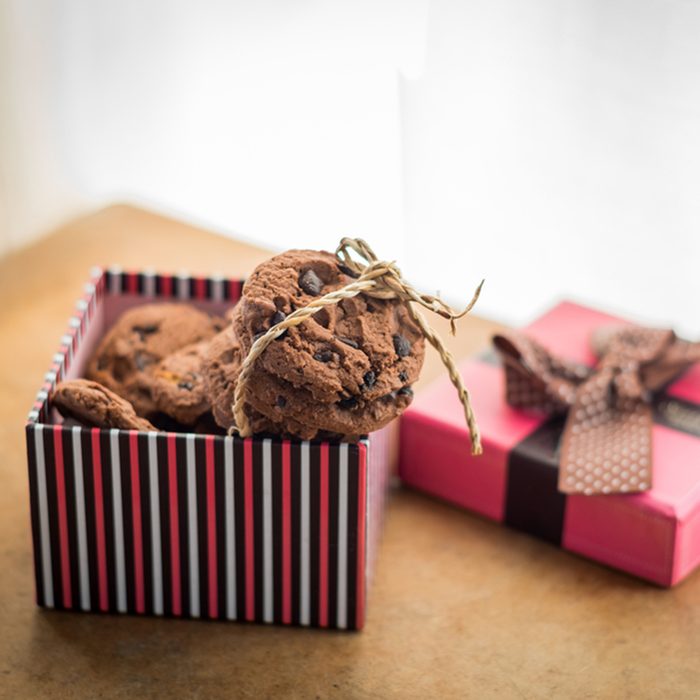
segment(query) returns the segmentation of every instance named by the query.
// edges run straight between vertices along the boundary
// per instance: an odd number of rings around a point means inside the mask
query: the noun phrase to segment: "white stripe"
[[[156,293],[156,280],[155,275],[152,271],[148,271],[143,273],[144,288],[144,296],[154,297]]]
[[[121,278],[122,268],[115,266],[109,267],[110,279],[109,292],[112,294],[121,294]]]
[[[159,615],[163,614],[162,552],[161,543],[159,489],[157,447],[158,434],[154,432],[148,432],[148,452],[151,520],[152,560],[153,600],[154,614]]]
[[[189,299],[189,275],[186,273],[182,273],[177,276],[177,295],[181,300],[185,300]]]
[[[271,440],[266,438],[263,442],[263,581],[264,585],[263,608],[263,621],[268,622],[273,622],[273,567],[272,534],[272,465]]]
[[[225,479],[225,499],[226,577],[227,583],[226,598],[226,614],[228,619],[233,620],[237,619],[235,550],[234,473],[233,438],[228,436],[224,441]]]
[[[119,429],[110,429],[110,447],[113,505],[114,538],[116,570],[115,574],[116,580],[117,608],[118,612],[127,612],[125,557],[121,481],[120,464]]]
[[[78,554],[80,589],[81,609],[90,610],[90,601],[89,578],[87,545],[86,522],[83,469],[81,439],[81,427],[77,426],[72,428],[72,439],[76,510]]]
[[[54,608],[54,598],[49,530],[48,517],[48,504],[43,437],[43,429],[42,425],[37,425],[34,430],[35,442],[37,484],[39,508],[39,522],[41,549],[41,559],[44,603],[46,607]]]
[[[198,545],[197,511],[196,492],[196,477],[195,434],[187,434],[186,439],[187,487],[188,503],[188,522],[189,556],[190,592],[190,613],[192,617],[200,617],[199,573],[198,564],[199,560]]]
[[[212,299],[216,301],[223,301],[224,297],[224,279],[217,277],[211,279]]]
[[[347,544],[348,522],[348,443],[341,443],[339,457],[339,485],[338,500],[339,504],[338,517],[338,566],[337,589],[337,626],[343,630],[347,625]]]
[[[301,533],[300,543],[301,555],[300,580],[300,625],[310,625],[310,498],[309,487],[310,473],[310,446],[308,441],[304,441],[301,446],[301,521],[300,525]]]

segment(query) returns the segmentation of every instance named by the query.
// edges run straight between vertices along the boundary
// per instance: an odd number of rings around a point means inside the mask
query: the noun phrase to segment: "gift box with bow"
[[[600,312],[564,301],[521,331],[496,335],[493,348],[459,367],[473,394],[474,407],[481,428],[484,453],[479,459],[470,455],[461,412],[448,380],[440,379],[421,393],[402,419],[400,473],[404,483],[592,559],[664,586],[676,584],[700,563],[700,363],[700,345],[680,340],[670,331],[642,328]]]

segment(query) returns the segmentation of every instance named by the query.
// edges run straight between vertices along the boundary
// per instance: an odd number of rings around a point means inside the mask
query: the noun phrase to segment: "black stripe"
[[[283,563],[282,552],[282,530],[283,526],[282,513],[282,440],[273,440],[271,452],[272,460],[271,476],[272,506],[272,535],[273,587],[273,598],[274,620],[277,624],[282,622],[282,567]]]
[[[208,535],[207,479],[206,448],[204,437],[195,437],[195,478],[197,513],[198,557],[200,605],[200,613],[203,618],[210,616],[211,612],[209,605]]]
[[[189,299],[196,299],[196,279],[192,277],[186,278],[189,297]]]
[[[521,530],[557,545],[561,544],[566,501],[566,496],[558,491],[559,445],[564,426],[565,417],[556,417],[545,422],[510,451],[507,469],[507,484],[505,498],[505,521],[509,526]]]
[[[254,535],[254,557],[255,579],[255,620],[263,620],[264,598],[264,571],[263,560],[264,556],[263,547],[264,543],[263,530],[263,475],[262,440],[253,439],[253,471]]]
[[[169,499],[169,475],[167,434],[162,433],[157,435],[157,460],[160,520],[162,563],[163,607],[164,615],[173,615],[172,567],[171,562],[172,551],[171,546],[170,510]]]
[[[186,440],[185,436],[179,435],[176,438],[177,470],[178,514],[180,554],[180,569],[182,616],[187,617],[191,616],[190,595],[189,568],[190,554],[188,536],[188,525],[189,511],[188,506],[186,473],[187,469]]]
[[[32,535],[36,593],[36,601],[39,606],[44,606],[46,602],[44,596],[44,574],[41,564],[41,547],[38,490],[36,469],[37,469],[36,459],[35,438],[37,427],[33,424],[28,424],[25,431],[28,457],[29,490],[30,500],[30,511]]]
[[[348,529],[347,552],[347,625],[349,629],[356,629],[357,589],[358,526],[359,468],[359,449],[354,445],[350,445],[348,449]]]
[[[100,430],[100,439],[101,465],[103,491],[106,567],[108,595],[108,611],[117,612],[116,587],[115,577],[116,573],[116,565],[114,539],[114,511],[112,482],[110,436],[109,430]]]
[[[207,299],[211,299],[212,297],[212,282],[211,278],[207,277],[205,279],[204,277],[205,293],[205,298]]]
[[[295,441],[291,443],[290,476],[291,524],[291,596],[292,624],[300,625],[300,607],[301,535],[301,444]]]
[[[80,582],[76,503],[75,492],[75,462],[73,454],[72,437],[71,429],[62,429],[61,433],[64,461],[64,476],[66,496],[66,508],[69,551],[69,562],[71,578],[71,593],[72,607],[77,610],[81,610],[80,595]]]
[[[60,546],[58,522],[57,493],[56,488],[55,455],[53,441],[53,429],[48,425],[42,431],[44,450],[48,510],[49,538],[51,542],[51,552],[52,574],[54,597],[54,604],[57,609],[64,609],[61,573]]]
[[[215,481],[216,525],[216,540],[218,603],[219,619],[226,619],[226,597],[227,585],[226,562],[226,508],[225,477],[224,438],[217,436],[214,441]]]
[[[328,622],[329,627],[336,627],[338,604],[337,596],[338,574],[338,524],[339,496],[338,492],[339,484],[339,445],[329,445],[328,514]]]
[[[310,444],[310,561],[310,626],[319,626],[319,592],[320,552],[320,448],[318,444]]]
[[[81,445],[83,465],[83,481],[84,487],[87,542],[87,552],[90,596],[90,609],[95,612],[99,611],[99,591],[96,525],[93,463],[92,452],[92,434],[90,429],[81,429]]]
[[[153,585],[153,546],[151,524],[152,511],[151,506],[151,497],[150,476],[148,456],[148,436],[144,434],[138,434],[139,473],[141,510],[142,552],[143,560],[144,598],[144,609],[147,614],[154,614]]]
[[[128,293],[128,273],[123,271],[119,275],[119,289],[122,294]]]
[[[144,274],[139,272],[140,273],[136,273],[137,287],[138,294],[142,296],[144,293]]]
[[[234,457],[234,486],[235,538],[236,572],[236,604],[237,616],[238,620],[244,620],[246,611],[245,605],[246,581],[245,540],[244,471],[244,440],[235,438],[233,443]]]
[[[135,562],[133,516],[133,498],[131,478],[131,458],[129,434],[127,431],[119,431],[118,437],[120,461],[119,469],[121,480],[121,491],[125,572],[126,606],[128,612],[134,612],[136,608],[135,599]]]

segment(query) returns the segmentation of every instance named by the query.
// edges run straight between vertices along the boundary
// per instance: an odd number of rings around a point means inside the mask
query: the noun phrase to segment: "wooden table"
[[[563,697],[699,697],[700,691],[700,575],[696,575],[673,591],[663,591],[418,494],[396,488],[390,501],[376,578],[370,594],[367,625],[361,634],[235,624],[45,612],[34,607],[23,422],[91,265],[105,264],[243,275],[266,256],[265,252],[129,206],[114,206],[75,222],[35,245],[0,261],[0,432],[2,448],[0,502],[0,697],[128,697],[275,697],[339,698],[354,697],[493,697],[536,698]],[[495,325],[472,316],[461,323],[457,338],[448,342],[461,355],[483,346]],[[426,367],[425,379],[441,371],[433,354]]]

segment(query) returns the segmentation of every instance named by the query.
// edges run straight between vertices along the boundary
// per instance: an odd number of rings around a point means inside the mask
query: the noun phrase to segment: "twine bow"
[[[548,413],[568,413],[560,448],[559,490],[565,493],[599,494],[646,491],[652,485],[652,415],[651,400],[654,394],[681,372],[700,359],[700,344],[677,339],[673,331],[631,327],[602,329],[593,336],[593,346],[600,358],[597,366],[592,369],[569,362],[553,355],[535,341],[519,333],[511,332],[495,336],[493,342],[502,357],[505,370],[507,402],[513,407],[543,410]]]
[[[404,303],[411,317],[416,323],[427,340],[438,352],[457,391],[463,407],[470,437],[472,454],[477,455],[482,453],[480,434],[470,400],[469,393],[462,380],[453,357],[419,311],[412,304],[419,305],[449,320],[453,335],[455,331],[455,320],[464,316],[472,309],[479,296],[483,283],[479,284],[470,302],[462,311],[458,312],[436,296],[420,293],[404,279],[395,262],[380,261],[367,243],[361,239],[343,238],[335,253],[341,267],[354,280],[346,285],[313,300],[307,306],[299,308],[271,327],[253,343],[242,365],[236,386],[232,408],[236,426],[235,431],[244,438],[252,433],[244,408],[248,382],[255,363],[268,345],[288,329],[297,326],[323,308],[360,294],[379,299],[398,299]],[[360,261],[352,257],[351,252],[359,256]]]

